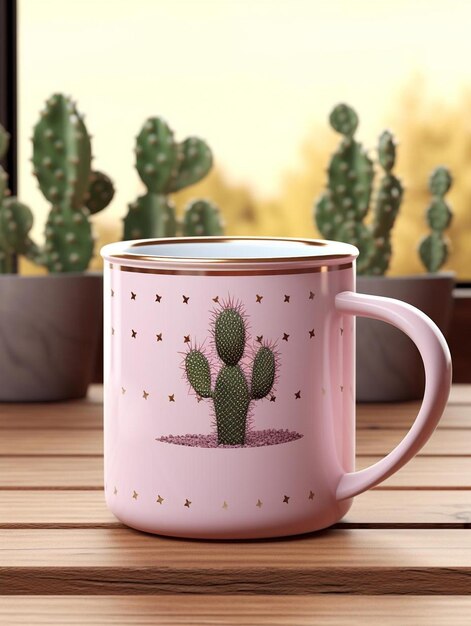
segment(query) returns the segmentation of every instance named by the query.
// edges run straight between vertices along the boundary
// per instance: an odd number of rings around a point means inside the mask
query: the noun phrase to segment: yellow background
[[[471,52],[471,2],[464,1],[281,0],[19,0],[19,102],[20,196],[36,213],[35,237],[39,240],[48,208],[31,175],[31,130],[44,100],[55,90],[74,95],[93,135],[95,166],[112,176],[118,189],[112,205],[94,220],[101,242],[119,238],[127,204],[143,191],[133,165],[134,138],[146,117],[157,114],[166,118],[180,139],[192,133],[205,138],[213,149],[217,167],[204,182],[177,195],[178,206],[201,194],[218,202],[225,216],[228,234],[265,234],[312,237],[317,235],[312,219],[312,205],[325,183],[325,168],[338,138],[328,129],[327,116],[338,100],[354,105],[362,121],[357,135],[374,154],[376,140],[385,125],[391,128],[399,141],[398,171],[407,190],[394,235],[393,274],[422,271],[415,251],[419,238],[426,233],[427,179],[432,168],[441,163],[452,168],[456,183],[448,198],[456,213],[450,236],[454,244],[448,265],[464,278],[471,278]]]

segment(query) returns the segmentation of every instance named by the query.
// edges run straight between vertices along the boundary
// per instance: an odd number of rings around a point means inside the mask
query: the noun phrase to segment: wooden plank
[[[66,402],[48,403],[5,403],[1,405],[0,416],[0,429],[25,429],[25,430],[46,428],[53,429],[59,428],[63,429],[76,428],[102,429],[102,409],[103,393],[102,386],[90,386],[89,394],[86,399]]]
[[[450,457],[457,456],[471,455],[471,432],[465,433],[458,429],[437,429],[430,439],[419,453],[419,456],[446,456]],[[357,456],[383,456],[390,452],[402,439],[407,434],[408,430],[364,429],[358,429],[356,438],[357,442]],[[450,459],[450,463],[455,462]]]
[[[471,404],[471,384],[454,384],[451,389],[449,401],[450,404]]]
[[[0,439],[0,456],[26,455],[33,456],[43,456],[58,455],[67,456],[74,455],[91,456],[101,456],[103,452],[103,436],[101,430],[89,430],[81,429],[77,430],[67,429],[41,429],[31,430],[15,429],[1,430]]]
[[[415,457],[407,465],[380,485],[378,489],[471,489],[471,457]],[[357,457],[357,469],[362,469],[378,461],[380,457]]]
[[[81,430],[50,429],[25,431],[20,429],[10,430],[1,431],[0,444],[0,456],[49,456],[53,455],[68,456],[101,456],[103,451],[102,432],[98,430]],[[406,434],[408,430],[398,429],[357,429],[357,456],[383,456],[393,449]],[[445,456],[471,455],[471,431],[468,436],[463,436],[462,430],[450,429],[438,429],[420,453],[420,455]]]
[[[126,529],[13,530],[0,530],[0,584],[3,594],[87,594],[212,593],[217,595],[230,593],[271,594],[344,593],[361,594],[468,594],[470,589],[471,563],[471,534],[466,530],[350,530],[338,529],[276,542],[195,542],[153,536]]]
[[[37,488],[42,489],[46,488],[101,489],[103,484],[103,458],[97,457],[0,457],[0,489],[23,488]]]
[[[357,406],[357,428],[400,429],[405,429],[410,428],[419,410],[419,403],[412,403],[410,404],[363,404]],[[446,408],[443,416],[438,426],[438,430],[451,428],[462,429],[471,429],[471,405],[453,405],[449,404]]]
[[[0,600],[0,622],[12,626],[65,626],[72,625],[91,626],[142,626],[146,625],[185,626],[213,626],[217,624],[221,626],[312,626],[379,626],[413,625],[418,626],[469,626],[469,616],[471,612],[471,596],[360,596],[343,595],[325,596],[252,596],[248,595],[226,596],[167,595],[163,596],[91,596],[85,602],[83,596],[35,596],[5,597]]]
[[[346,517],[339,523],[339,527],[348,528],[416,528],[471,528],[471,491],[444,491],[440,492],[423,490],[398,491],[380,490],[376,489],[358,496]],[[106,507],[102,491],[86,491],[58,490],[40,491],[20,490],[18,491],[0,491],[0,528],[52,528],[121,527],[121,524]]]
[[[51,528],[96,527],[121,527],[122,525],[106,507],[103,490],[91,491],[65,491],[55,490],[43,491],[36,490],[0,491],[0,528],[38,528],[47,527]]]
[[[100,489],[103,484],[103,461],[101,457],[0,457],[0,489]],[[417,457],[378,488],[423,489],[471,489],[471,458],[467,457],[429,457]],[[357,457],[357,468],[361,469],[378,461],[381,457],[367,457]]]

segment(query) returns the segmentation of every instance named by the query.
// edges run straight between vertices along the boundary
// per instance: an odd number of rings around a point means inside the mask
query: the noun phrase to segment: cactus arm
[[[28,235],[33,223],[33,217],[30,209],[12,196],[3,200],[0,204],[0,273],[12,273],[15,268],[15,256],[26,251]]]
[[[435,273],[444,265],[448,257],[448,247],[446,242],[437,232],[433,232],[421,239],[419,246],[419,254],[423,264],[429,273]]]
[[[44,261],[48,271],[56,273],[67,272],[80,272],[86,270],[93,255],[93,239],[87,209],[77,210],[61,210],[57,207],[53,207],[46,222],[45,235]]]
[[[0,159],[3,159],[8,150],[10,137],[9,133],[6,130],[1,124],[0,126]]]
[[[91,174],[87,193],[85,199],[85,204],[91,214],[95,214],[106,208],[110,203],[114,196],[115,191],[113,183],[107,175],[99,171],[93,171]]]
[[[148,189],[155,194],[161,194],[167,191],[170,181],[177,171],[180,157],[172,131],[164,120],[160,118],[149,118],[144,124],[136,140],[136,167],[140,177]]]
[[[10,193],[8,187],[8,176],[4,169],[0,166],[0,204],[6,196]]]
[[[449,254],[449,248],[447,239],[444,233],[451,223],[453,215],[450,207],[447,203],[444,197],[449,190],[452,184],[452,179],[450,173],[446,167],[438,167],[432,174],[429,181],[429,189],[432,196],[432,200],[427,210],[426,216],[428,224],[431,230],[430,234],[422,239],[419,245],[419,255],[427,271],[433,273],[438,271],[445,263]]]
[[[169,183],[168,192],[176,192],[199,181],[207,175],[211,168],[213,163],[213,159],[211,151],[208,145],[203,140],[196,137],[189,137],[178,145],[179,163],[175,172]]]
[[[71,100],[60,94],[55,94],[48,100],[33,133],[33,164],[40,188],[43,194],[52,204],[68,209],[82,209],[84,198],[88,188],[91,168],[91,145],[89,136],[82,117]]]
[[[217,236],[223,234],[223,230],[221,217],[218,208],[207,200],[195,200],[188,205],[184,212],[183,223],[182,228],[184,236]]]
[[[191,386],[198,395],[203,398],[211,398],[213,395],[211,388],[211,375],[209,362],[205,355],[200,351],[196,349],[192,349],[187,354],[185,358],[185,367],[186,375]]]
[[[275,379],[276,363],[275,356],[271,349],[263,345],[257,352],[253,364],[251,382],[251,398],[255,400],[265,398],[270,392],[272,390]]]
[[[140,197],[133,203],[129,207],[128,213],[124,219],[124,240],[143,238],[158,237],[171,237],[176,235],[177,227],[174,205],[170,202],[166,196],[162,194],[149,193]]]

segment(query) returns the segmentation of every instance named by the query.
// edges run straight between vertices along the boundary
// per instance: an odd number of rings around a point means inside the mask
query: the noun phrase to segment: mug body
[[[317,530],[336,523],[347,511],[351,501],[337,502],[335,494],[341,475],[354,470],[354,318],[335,311],[335,297],[340,291],[354,291],[356,249],[345,244],[307,240],[232,238],[205,238],[116,243],[104,248],[105,268],[105,487],[107,506],[123,523],[144,531],[174,536],[213,539],[236,539],[284,536]]]

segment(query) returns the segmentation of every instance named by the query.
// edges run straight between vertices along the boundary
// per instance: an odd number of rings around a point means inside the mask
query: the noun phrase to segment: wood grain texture
[[[374,404],[363,404],[357,406],[357,428],[371,428],[384,430],[393,429],[408,429],[412,424],[419,411],[419,403],[408,403],[404,404],[386,404],[382,405]],[[457,404],[447,406],[438,426],[438,430],[446,428],[467,429],[471,429],[471,409],[470,405],[464,404]]]
[[[351,509],[338,526],[349,528],[471,528],[471,491],[444,491],[440,492],[423,490],[393,491],[372,490],[356,498]],[[0,528],[95,528],[99,527],[114,528],[123,526],[106,507],[102,491],[44,490],[29,490],[9,491],[0,491]]]
[[[37,488],[41,489],[48,488],[99,489],[103,484],[103,458],[97,457],[0,457],[0,489],[19,488]]]
[[[449,405],[458,404],[464,404],[471,405],[471,384],[454,384],[451,389],[449,400]]]
[[[4,594],[105,594],[212,593],[216,595],[230,593],[302,595],[316,593],[388,594],[469,594],[471,575],[471,534],[466,530],[350,530],[336,529],[307,536],[275,541],[247,542],[205,542],[177,540],[151,536],[128,529],[58,530],[0,530],[0,586]]]
[[[69,429],[39,429],[28,431],[21,429],[2,429],[0,440],[0,456],[20,455],[25,456],[101,456],[103,451],[103,440],[102,431],[82,429],[77,430]],[[357,456],[376,456],[385,455],[395,447],[405,435],[408,430],[400,429],[358,429],[356,438],[357,442]],[[419,455],[448,456],[471,455],[471,437],[463,436],[462,430],[454,429],[438,429],[431,438]]]
[[[64,456],[79,455],[88,456],[92,455],[99,456],[103,454],[103,436],[101,430],[79,429],[38,429],[25,431],[24,429],[2,429],[0,433],[0,456],[16,455],[41,456],[60,455]]]
[[[103,461],[101,457],[5,457],[0,457],[0,489],[16,489],[20,488],[37,489],[100,489],[103,485]],[[417,457],[377,488],[382,489],[398,488],[403,489],[471,489],[471,457],[455,457],[451,459],[444,457]],[[361,469],[378,461],[381,457],[373,456],[357,457],[357,469]]]
[[[20,403],[16,404],[3,403],[0,412],[0,428],[29,430],[47,428],[54,429],[58,428],[63,429],[71,428],[75,429],[82,428],[102,429],[103,397],[103,391],[101,386],[92,386],[89,390],[88,397],[82,400],[75,400],[67,402],[49,403]]]
[[[130,626],[168,626],[213,626],[217,624],[222,626],[374,626],[468,626],[471,612],[471,597],[461,596],[337,596],[264,596],[168,595],[164,596],[93,596],[84,600],[83,596],[58,597],[54,596],[28,596],[5,597],[0,599],[0,623],[12,626]]]

